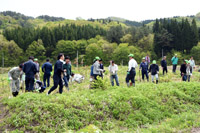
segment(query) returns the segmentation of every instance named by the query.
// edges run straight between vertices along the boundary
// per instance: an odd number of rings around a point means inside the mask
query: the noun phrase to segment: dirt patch
[[[198,128],[192,128],[191,133],[200,133],[200,127]]]

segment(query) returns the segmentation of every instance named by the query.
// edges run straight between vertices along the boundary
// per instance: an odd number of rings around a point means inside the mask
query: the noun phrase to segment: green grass
[[[8,98],[10,94],[7,83],[5,83],[4,89],[0,89],[0,96],[5,108],[5,112],[8,111],[4,118],[0,122],[0,128],[3,131],[9,131],[18,132],[20,131],[41,132],[94,132],[100,130],[103,132],[176,132],[180,131],[185,132],[190,132],[191,128],[200,126],[200,115],[199,111],[200,97],[200,92],[199,73],[195,72],[191,83],[185,82],[186,83],[180,82],[180,77],[177,73],[175,75],[170,72],[167,76],[160,76],[160,82],[158,85],[145,82],[139,82],[138,71],[136,79],[137,79],[135,88],[126,88],[124,81],[127,67],[119,67],[120,87],[111,87],[108,79],[110,74],[106,74],[103,83],[107,85],[104,89],[98,88],[100,89],[88,90],[89,85],[88,76],[84,77],[87,79],[81,84],[74,84],[70,86],[71,91],[67,92],[65,88],[63,95],[60,95],[55,92],[47,97],[45,93],[41,94],[35,93],[21,93],[17,98]],[[79,71],[86,75],[88,73],[89,75],[89,68],[80,68]],[[7,73],[1,76],[6,78]]]

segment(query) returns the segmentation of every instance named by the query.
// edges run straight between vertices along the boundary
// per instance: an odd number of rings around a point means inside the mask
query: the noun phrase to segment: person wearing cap
[[[21,75],[23,74],[22,69],[23,69],[23,65],[21,64],[20,63],[19,67],[14,67],[8,72],[8,76],[10,83],[11,81],[10,86],[12,91],[12,95],[15,97],[18,95],[20,87],[20,80],[19,80]]]
[[[36,80],[40,80],[40,67],[38,61],[37,57],[36,59],[35,57],[34,62],[36,65],[37,73],[36,71],[35,78]]]
[[[110,61],[110,65],[109,65],[108,69],[110,73],[110,75],[111,85],[114,86],[114,80],[115,78],[116,85],[119,86],[118,75],[117,74],[118,68],[117,63],[116,65],[114,61]]]
[[[33,62],[34,58],[35,57],[31,56],[29,57],[29,61],[25,62],[23,67],[23,71],[25,74],[25,80],[26,92],[29,92],[34,90],[34,87],[35,75],[37,71],[36,64]]]
[[[190,65],[192,68],[192,73],[194,71],[195,67],[195,62],[193,58],[193,57],[192,55],[189,61]]]
[[[58,87],[59,84],[59,93],[62,94],[63,90],[63,83],[61,75],[62,75],[63,71],[64,54],[62,53],[60,53],[57,58],[58,59],[55,64],[54,67],[54,76],[53,74],[54,86],[48,91],[47,95],[48,95]]]
[[[166,71],[166,75],[168,71],[167,69],[167,65],[166,56],[164,56],[161,62],[161,65],[163,69],[163,75],[164,75]]]
[[[129,54],[128,58],[129,57],[128,69],[126,79],[127,86],[129,87],[130,85],[129,81],[131,80],[132,84],[132,86],[135,86],[135,80],[136,70],[135,70],[138,66],[138,65],[135,59],[133,57],[135,56],[133,54]]]
[[[146,76],[147,81],[149,81],[148,70],[148,65],[146,61],[145,60],[145,56],[144,58],[143,56],[142,61],[140,65],[140,69],[142,72],[142,78],[144,82],[144,76]]]
[[[42,71],[44,72],[43,81],[45,87],[47,87],[51,86],[50,85],[50,78],[52,70],[52,64],[51,64],[49,59],[46,59],[46,64],[45,62],[42,66]],[[47,81],[47,86],[46,85],[46,79]]]
[[[94,79],[97,80],[97,77],[101,75],[102,72],[103,74],[103,69],[100,69],[100,61],[99,63],[100,58],[98,57],[95,58],[95,63],[93,65],[93,71]]]
[[[69,91],[69,87],[68,84],[70,77],[72,74],[70,61],[70,57],[68,56],[66,56],[65,59],[65,64],[63,64],[64,75],[63,79],[65,83],[65,87],[66,86],[68,91]]]
[[[149,72],[151,72],[152,83],[153,82],[154,84],[154,77],[156,77],[156,84],[158,84],[158,79],[159,67],[156,63],[156,60],[153,60],[153,61],[149,68]]]
[[[176,53],[174,57],[173,56],[171,60],[172,62],[173,68],[172,72],[174,72],[175,74],[178,62],[178,58]]]
[[[190,82],[190,78],[192,75],[192,66],[190,65],[190,61],[188,61],[186,66],[187,66],[186,70],[186,74],[188,82]]]
[[[181,66],[180,69],[182,80],[182,81],[186,81],[187,79],[186,71],[188,62],[188,60],[184,60],[184,62]]]
[[[99,61],[100,65],[100,69],[104,70],[103,60],[101,58]],[[100,76],[103,80],[103,72],[105,71],[101,72]]]

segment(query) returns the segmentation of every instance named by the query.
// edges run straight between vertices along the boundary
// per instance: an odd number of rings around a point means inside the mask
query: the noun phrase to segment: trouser
[[[191,75],[187,75],[187,79],[189,83],[190,81],[190,79]]]
[[[142,71],[142,78],[144,81],[144,77],[146,74],[146,78],[148,82],[149,80],[148,72],[146,71]]]
[[[64,76],[63,79],[66,87],[68,87],[69,77],[68,76]]]
[[[33,91],[34,89],[34,77],[27,77],[27,75],[25,79],[26,91]]]
[[[35,75],[35,79],[38,80],[40,80],[40,73],[38,71]]]
[[[176,70],[177,65],[173,65],[173,71],[175,74]]]
[[[158,83],[158,74],[154,74],[156,75],[151,75],[152,81],[153,83],[154,81],[154,76],[156,79],[156,83]]]
[[[17,78],[17,80],[12,80],[10,84],[10,87],[12,91],[13,96],[17,96],[19,91],[20,86],[20,82]]]
[[[43,79],[44,86],[46,87],[46,79],[47,81],[47,87],[51,86],[50,85],[50,76],[51,76],[49,72],[49,74],[45,73]]]
[[[48,91],[48,95],[49,94],[57,88],[59,84],[59,93],[62,94],[63,88],[63,83],[61,77],[57,78],[54,78],[54,86]]]
[[[118,75],[117,74],[115,75],[111,75],[110,78],[112,87],[113,85],[114,87],[114,80],[115,78],[116,85],[119,86]]]
[[[163,75],[166,73],[164,72],[168,73],[167,67],[163,67]]]
[[[135,77],[136,75],[135,68],[132,68],[129,74],[127,74],[126,79],[127,86],[129,82],[131,79],[131,83],[132,81],[134,87],[135,83]]]
[[[94,79],[97,80],[97,77],[100,77],[100,75],[94,74]]]
[[[182,76],[182,81],[187,81],[187,76],[188,75],[184,74]]]

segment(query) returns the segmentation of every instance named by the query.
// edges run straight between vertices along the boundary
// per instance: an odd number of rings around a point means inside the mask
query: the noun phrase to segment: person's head
[[[33,58],[35,57],[31,56],[30,55],[29,60],[33,60],[32,61],[35,59]]]
[[[58,57],[57,58],[58,60],[62,59],[60,60],[64,60],[64,54],[63,53],[59,53]]]
[[[72,73],[71,76],[74,77],[74,73]]]
[[[51,59],[46,59],[46,62],[49,62],[50,60]]]
[[[36,59],[35,57],[34,62],[36,62],[37,64],[38,60],[37,57]]]
[[[20,71],[24,70],[23,69],[23,64],[20,64],[19,67]]]
[[[101,59],[97,56],[96,58],[95,56],[95,60],[98,61]]]
[[[142,60],[142,62],[145,62],[145,57],[143,57]]]
[[[149,56],[149,54],[146,55]]]
[[[133,54],[129,54],[128,58],[129,56],[129,59],[133,59],[134,55]]]
[[[164,55],[163,60],[166,60],[166,56],[165,57]]]
[[[156,64],[156,60],[154,60],[153,59],[152,64]]]
[[[193,60],[193,56],[191,56],[191,60]]]
[[[68,56],[65,57],[65,62],[68,64],[70,61],[70,57]]]
[[[188,64],[188,60],[184,60],[184,64]]]
[[[115,63],[113,59],[111,62],[113,67]]]
[[[101,58],[99,61],[99,62],[101,65],[103,61],[102,60]]]
[[[177,57],[177,54],[175,54],[175,57]]]

